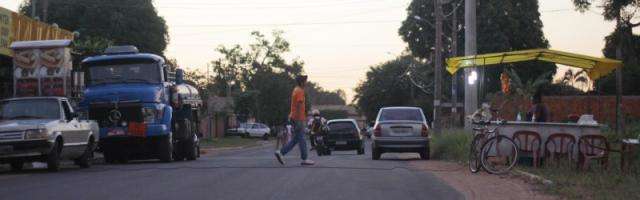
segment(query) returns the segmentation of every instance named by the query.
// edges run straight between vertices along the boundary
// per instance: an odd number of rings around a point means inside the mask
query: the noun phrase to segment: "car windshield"
[[[381,121],[394,121],[398,120],[403,121],[424,121],[424,117],[419,109],[411,108],[398,108],[394,109],[384,109],[382,110],[378,120]]]
[[[161,74],[159,68],[156,63],[126,63],[124,64],[114,64],[98,65],[89,67],[89,74],[90,84],[98,84],[121,83],[159,83],[161,80]]]
[[[31,99],[27,100],[16,100],[0,101],[0,119],[3,120],[28,119],[60,119],[60,108],[57,100],[53,99]]]
[[[356,129],[355,125],[351,122],[332,122],[334,123],[329,123],[329,129],[333,131],[343,131],[352,130]]]

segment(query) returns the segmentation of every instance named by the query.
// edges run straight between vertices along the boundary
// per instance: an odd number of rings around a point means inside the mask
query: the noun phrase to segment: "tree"
[[[616,28],[611,34],[605,37],[605,45],[603,52],[606,57],[620,59],[623,61],[622,74],[623,86],[622,84],[623,95],[636,95],[640,94],[640,90],[637,86],[640,82],[640,64],[638,61],[638,53],[640,53],[640,36],[633,33],[634,28],[640,26],[640,22],[632,22],[637,19],[636,11],[640,8],[640,1],[634,0],[600,0],[601,6],[604,9],[602,14],[607,21],[616,21]],[[604,94],[616,94],[616,75],[612,73],[596,81],[596,86],[598,91]],[[584,12],[590,9],[595,0],[572,0],[578,10]],[[619,48],[621,58],[616,55]]]
[[[430,102],[433,98],[429,92],[420,90],[417,86],[422,86],[426,82],[430,83],[433,77],[433,71],[425,65],[418,65],[421,67],[414,69],[410,66],[416,66],[417,62],[410,56],[405,55],[390,61],[373,66],[369,70],[366,75],[366,79],[355,88],[356,93],[354,100],[359,111],[365,115],[369,120],[375,119],[378,111],[384,106],[418,106],[423,108],[426,113],[430,113],[432,109]],[[419,77],[430,81],[415,80]],[[411,71],[415,71],[417,74],[407,74]]]
[[[165,20],[159,16],[151,0],[48,0],[49,5],[47,15],[47,23],[56,23],[63,28],[80,32],[80,39],[95,38],[105,38],[112,41],[116,45],[135,45],[143,52],[147,52],[162,55],[166,47],[169,40],[168,32]],[[30,15],[32,0],[24,2],[20,8],[20,14]],[[37,16],[43,16],[42,10],[38,10]]]
[[[542,24],[538,10],[538,0],[513,1],[493,0],[486,0],[478,4],[477,11],[477,42],[477,50],[479,54],[486,53],[510,51],[537,48],[548,48],[549,44],[542,31]],[[407,9],[408,15],[399,30],[399,34],[408,45],[412,55],[429,60],[433,59],[435,29],[434,25],[434,5],[433,0],[413,0]],[[554,64],[536,61],[485,68],[485,91],[489,93],[500,90],[499,76],[505,67],[513,66],[520,77],[525,81],[535,79],[537,75],[552,72],[550,76],[555,73],[556,68]],[[447,20],[451,20],[450,13],[456,10],[459,22],[464,22],[464,5],[462,1],[451,1],[452,3],[443,5],[444,12],[447,16]],[[458,44],[462,44],[464,40],[464,29],[461,25],[454,30],[449,26],[444,26],[445,35],[449,35],[453,31],[458,31]],[[451,38],[445,38],[444,47],[450,47]],[[463,48],[458,48],[457,55],[461,55]],[[418,20],[413,16],[417,16],[424,20]]]
[[[316,83],[310,82],[307,87],[308,88],[307,93],[309,97],[310,103],[313,105],[346,105],[345,96],[345,92],[340,89],[333,91],[329,91],[323,88]]]
[[[270,38],[257,31],[251,33],[253,41],[246,50],[238,44],[230,47],[221,46],[216,49],[223,56],[210,63],[215,73],[211,87],[220,95],[233,97],[235,102],[235,112],[243,119],[253,116],[259,121],[272,125],[282,124],[288,119],[290,95],[295,83],[294,78],[303,73],[304,62],[296,58],[289,61],[285,60],[285,56],[290,50],[288,41],[284,39],[282,31],[273,31]],[[340,99],[340,91],[333,92],[324,90],[315,83],[310,82],[307,88],[307,108],[316,97],[322,101],[344,103],[344,98]]]

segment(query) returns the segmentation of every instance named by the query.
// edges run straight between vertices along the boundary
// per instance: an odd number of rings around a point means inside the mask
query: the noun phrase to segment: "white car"
[[[245,136],[253,137],[257,137],[268,138],[269,134],[271,130],[270,129],[267,125],[260,123],[247,123],[244,130],[243,129]]]
[[[47,168],[51,171],[58,171],[61,159],[73,160],[75,164],[81,167],[89,167],[98,138],[98,126],[95,121],[79,120],[67,99],[62,97],[24,97],[4,100],[0,101],[0,164],[10,164],[13,170],[21,170],[24,163],[38,161],[47,163]]]

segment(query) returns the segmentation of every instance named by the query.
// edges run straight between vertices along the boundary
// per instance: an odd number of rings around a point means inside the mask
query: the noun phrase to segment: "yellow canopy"
[[[595,80],[609,73],[616,68],[622,65],[622,61],[604,58],[599,58],[583,55],[565,52],[546,49],[533,49],[531,50],[526,50],[497,53],[493,53],[469,56],[461,57],[456,57],[447,59],[447,70],[453,75],[458,69],[468,67],[476,67],[490,65],[536,60],[551,62],[585,69],[589,77],[593,80]]]

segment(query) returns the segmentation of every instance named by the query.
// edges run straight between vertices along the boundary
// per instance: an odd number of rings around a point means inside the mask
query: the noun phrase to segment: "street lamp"
[[[467,78],[468,80],[468,84],[470,85],[474,85],[478,78],[477,72],[474,70],[472,70]]]

